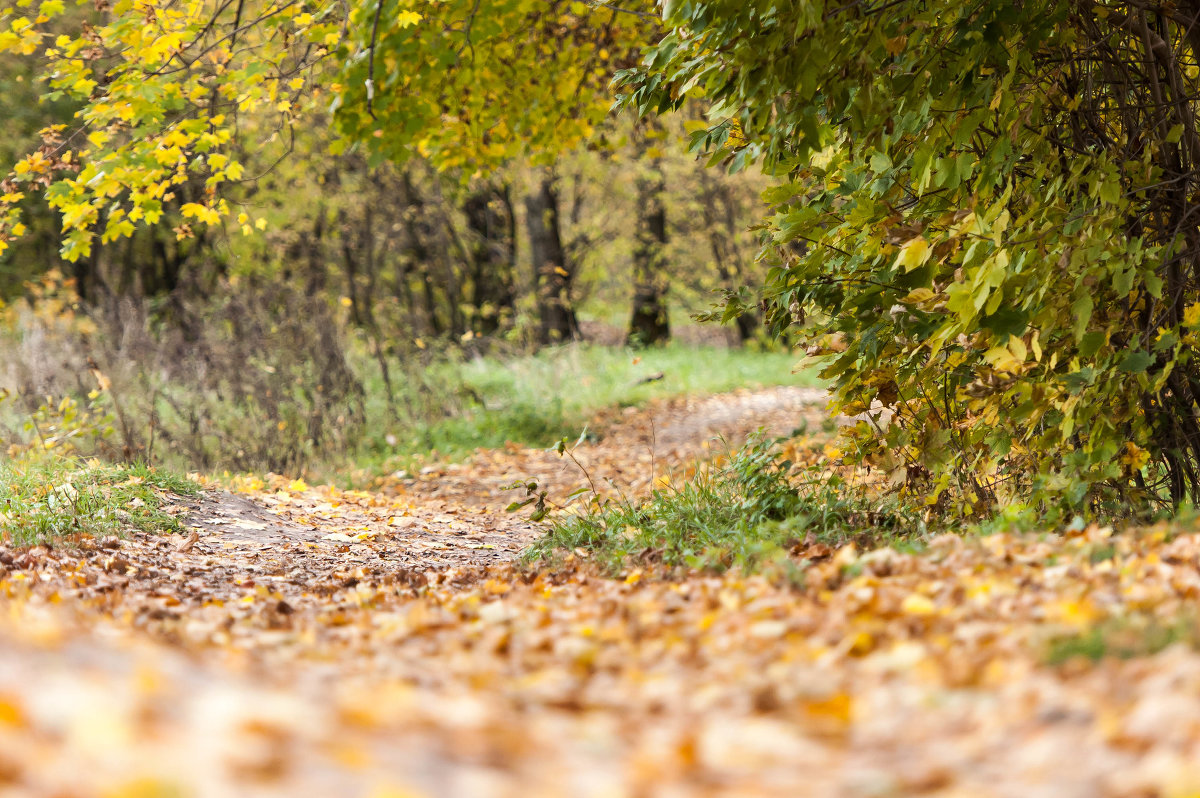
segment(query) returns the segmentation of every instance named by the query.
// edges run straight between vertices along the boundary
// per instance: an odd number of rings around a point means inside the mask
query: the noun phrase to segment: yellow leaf
[[[1125,443],[1125,450],[1120,459],[1121,462],[1134,470],[1139,470],[1145,466],[1149,460],[1149,452],[1143,449],[1136,444],[1130,441]]]
[[[1028,354],[1028,350],[1022,338],[1010,335],[1008,343],[1008,348],[1018,362],[1023,363],[1027,358]]]
[[[411,10],[407,10],[399,13],[397,17],[397,26],[401,28],[406,28],[411,27],[419,23],[422,18],[420,14]]]
[[[919,236],[910,240],[903,245],[897,259],[897,265],[903,267],[904,272],[910,272],[924,264],[929,258],[932,251],[928,241],[923,237]]]
[[[901,301],[906,304],[918,304],[927,301],[935,296],[934,292],[930,289],[925,287],[918,287],[909,292]]]
[[[181,206],[180,211],[185,218],[195,218],[207,224],[214,225],[220,222],[219,214],[213,209],[198,203],[186,203]]]
[[[1048,614],[1052,619],[1071,626],[1080,627],[1086,627],[1095,621],[1100,614],[1087,598],[1085,597],[1076,600],[1062,599],[1054,602],[1047,607]]]
[[[19,702],[19,698],[15,696],[0,695],[0,724],[15,727],[23,727],[27,722],[25,714]]]
[[[986,362],[999,372],[1014,373],[1021,370],[1023,363],[1023,359],[1018,359],[1008,345],[1001,344],[988,349],[983,356]]]
[[[927,597],[921,594],[914,593],[907,596],[902,602],[901,609],[905,614],[919,616],[928,616],[936,613],[936,608],[933,602]]]
[[[805,702],[804,707],[809,715],[821,718],[826,718],[841,723],[847,723],[851,720],[853,712],[853,701],[850,695],[844,692],[838,692],[824,699]]]

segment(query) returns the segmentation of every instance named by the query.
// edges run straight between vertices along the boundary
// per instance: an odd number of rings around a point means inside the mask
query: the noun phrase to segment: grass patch
[[[1151,656],[1179,642],[1193,648],[1200,647],[1195,620],[1183,619],[1168,623],[1142,616],[1109,620],[1083,632],[1056,637],[1048,644],[1045,656],[1046,663],[1055,667],[1078,659],[1094,663],[1107,658],[1128,659]]]
[[[851,541],[870,547],[919,540],[925,529],[920,520],[885,498],[871,502],[858,492],[848,490],[840,478],[822,471],[804,470],[796,475],[791,462],[781,458],[770,441],[756,440],[731,455],[725,462],[700,470],[695,477],[680,486],[656,490],[646,502],[612,501],[581,514],[554,516],[549,531],[526,551],[524,561],[553,563],[567,553],[581,550],[614,576],[632,565],[649,564],[717,570],[738,567],[748,571],[780,566],[787,574],[796,567],[787,556],[804,542],[838,545]]]
[[[142,465],[117,466],[67,457],[41,456],[0,463],[0,539],[11,545],[21,546],[52,542],[80,534],[99,536],[120,535],[129,530],[175,532],[182,531],[178,520],[162,510],[165,493],[192,495],[200,490],[196,484],[187,479]]]
[[[389,408],[385,390],[377,373],[366,378],[368,433],[355,462],[366,475],[411,468],[423,459],[460,459],[478,448],[496,448],[509,442],[532,446],[548,446],[565,436],[574,437],[597,411],[611,406],[639,406],[654,398],[685,394],[702,395],[742,388],[820,384],[813,371],[793,372],[799,357],[785,352],[761,352],[711,347],[691,348],[674,345],[637,352],[583,344],[547,348],[535,354],[513,358],[485,357],[436,359],[421,369],[407,368],[394,382],[394,400]]]

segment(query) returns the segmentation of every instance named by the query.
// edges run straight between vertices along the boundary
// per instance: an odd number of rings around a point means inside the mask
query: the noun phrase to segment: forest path
[[[802,587],[732,574],[663,575],[634,570],[621,579],[603,578],[578,560],[552,572],[525,572],[509,563],[533,530],[517,516],[500,512],[505,481],[533,475],[560,496],[586,478],[545,453],[514,449],[481,454],[459,467],[386,482],[378,492],[333,491],[278,481],[249,496],[209,497],[188,508],[199,528],[188,538],[144,535],[0,553],[0,795],[152,798],[251,796],[379,798],[678,798],[682,796],[993,796],[1074,798],[1195,795],[1200,791],[1200,657],[1190,616],[1200,595],[1200,537],[1191,529],[1158,527],[1121,533],[1095,526],[1059,534],[935,538],[923,554],[810,547]],[[785,390],[655,406],[600,424],[600,440],[576,453],[595,479],[611,475],[645,491],[655,468],[685,473],[715,426],[734,439],[764,420],[786,433],[800,414],[820,412],[808,395]]]
[[[571,459],[550,450],[510,446],[495,451],[481,450],[465,462],[431,466],[413,476],[397,475],[381,480],[376,489],[368,491],[309,486],[279,478],[249,488],[248,496],[215,491],[180,506],[186,507],[186,524],[199,532],[190,549],[194,557],[213,558],[223,564],[217,579],[229,582],[243,568],[265,557],[275,565],[277,576],[303,569],[344,569],[349,562],[379,572],[412,572],[488,566],[511,562],[541,533],[527,518],[529,512],[507,513],[504,508],[526,494],[505,488],[515,482],[536,481],[552,503],[566,504],[572,492],[593,484],[602,495],[645,496],[655,479],[682,473],[759,430],[769,436],[786,435],[801,427],[818,428],[823,417],[824,391],[809,388],[783,387],[696,398],[680,397],[653,402],[645,407],[610,411],[592,420],[587,438],[574,447]]]

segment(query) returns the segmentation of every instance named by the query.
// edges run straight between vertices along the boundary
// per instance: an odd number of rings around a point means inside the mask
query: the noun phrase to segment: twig
[[[377,120],[373,107],[373,102],[375,90],[374,78],[375,56],[380,18],[383,4],[383,0],[377,0],[377,5],[373,21],[371,39],[368,56],[368,76],[366,80],[367,100],[367,111],[372,120]]]

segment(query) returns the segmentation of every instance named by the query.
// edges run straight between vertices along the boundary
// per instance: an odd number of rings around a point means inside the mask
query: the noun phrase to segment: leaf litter
[[[940,536],[919,554],[810,545],[797,555],[808,562],[802,587],[733,573],[673,575],[633,569],[619,579],[601,578],[583,557],[571,557],[554,572],[531,573],[510,562],[535,529],[521,518],[501,513],[499,485],[527,466],[564,492],[580,478],[541,453],[505,449],[420,479],[388,478],[375,491],[342,491],[273,478],[177,507],[190,534],[77,540],[72,546],[0,550],[0,794],[16,796],[658,796],[1188,796],[1200,790],[1200,659],[1189,639],[1200,582],[1200,537],[1185,524],[1116,532],[1097,527],[1040,535]],[[649,421],[689,406],[663,402],[620,418],[580,461],[619,476],[644,466],[640,453],[620,443],[644,435]],[[1120,656],[1084,646],[1078,656],[1048,657],[1104,629],[1168,628],[1184,630],[1168,645]],[[672,441],[652,458],[665,472],[705,453],[706,424],[700,434]],[[731,439],[753,421],[744,409],[732,415]],[[789,414],[820,411],[802,400]]]

